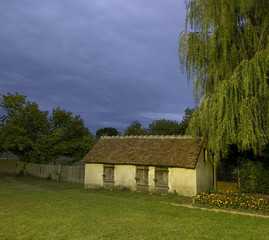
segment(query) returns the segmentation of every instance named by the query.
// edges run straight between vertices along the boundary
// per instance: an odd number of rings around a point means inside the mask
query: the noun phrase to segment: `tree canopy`
[[[20,95],[16,93],[15,95],[9,94],[2,96],[0,104],[1,108],[6,111],[6,115],[0,116],[3,124],[0,129],[0,136],[1,150],[10,150],[16,154],[18,154],[23,160],[30,159],[39,159],[39,161],[44,162],[47,158],[51,158],[44,152],[48,152],[44,148],[50,128],[50,124],[47,119],[48,112],[40,110],[37,104],[26,101],[26,96]]]
[[[269,143],[269,20],[269,7],[268,0],[237,0],[233,1],[221,0],[186,0],[186,30],[180,35],[179,46],[180,61],[183,69],[185,68],[189,79],[193,82],[195,97],[200,101],[200,105],[191,118],[189,130],[193,136],[202,136],[211,151],[219,157],[227,155],[230,144],[235,144],[239,151],[251,150],[258,155],[263,155]],[[189,26],[192,31],[187,31]]]
[[[52,110],[52,115],[49,119],[52,128],[49,135],[53,143],[54,143],[51,150],[53,151],[55,156],[71,156],[77,158],[84,157],[94,143],[93,136],[85,126],[84,128],[84,122],[82,118],[78,115],[73,116],[73,113],[59,108],[57,108]]]
[[[144,128],[142,126],[140,122],[136,120],[137,121],[133,121],[130,126],[128,126],[124,132],[124,135],[127,136],[132,136],[147,135],[147,130]]]
[[[151,135],[183,135],[183,133],[181,130],[180,124],[176,121],[162,119],[160,120],[156,120],[149,124],[148,130],[148,134]]]
[[[96,138],[100,138],[102,136],[117,136],[119,134],[117,130],[114,128],[101,128],[103,129],[98,129],[96,132]]]
[[[152,121],[147,128],[142,127],[142,124],[138,121],[137,120],[132,122],[131,125],[126,128],[123,135],[127,136],[152,135],[183,135],[187,134],[187,130],[191,116],[195,110],[195,108],[191,108],[187,107],[185,110],[185,114],[183,117],[181,122],[179,122],[171,120],[164,119],[156,120]]]
[[[187,131],[191,117],[194,112],[197,109],[195,108],[191,108],[187,107],[184,112],[185,112],[185,115],[184,115],[182,120],[180,124],[180,134],[183,135],[187,135],[188,132]]]
[[[8,93],[7,95],[2,95],[0,101],[0,107],[5,111],[5,115],[1,116],[2,123],[0,127],[0,151],[11,151],[19,156],[24,161],[31,162],[46,163],[53,160],[60,155],[71,156],[77,158],[84,156],[94,143],[92,135],[87,128],[84,127],[84,123],[80,116],[76,115],[75,117],[72,116],[72,112],[68,112],[59,108],[54,109],[51,116],[48,118],[49,112],[40,110],[37,104],[26,100],[26,96],[21,95],[17,93],[13,94]]]

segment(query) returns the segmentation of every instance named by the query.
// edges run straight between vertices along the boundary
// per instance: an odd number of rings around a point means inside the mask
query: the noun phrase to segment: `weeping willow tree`
[[[180,34],[179,43],[179,55],[182,68],[186,70],[189,81],[192,81],[196,98],[200,103],[198,108],[192,116],[189,127],[189,132],[194,136],[202,136],[209,148],[217,157],[226,156],[230,145],[236,145],[240,152],[250,150],[257,155],[263,155],[265,150],[269,147],[269,32],[269,0],[186,0],[186,30]]]

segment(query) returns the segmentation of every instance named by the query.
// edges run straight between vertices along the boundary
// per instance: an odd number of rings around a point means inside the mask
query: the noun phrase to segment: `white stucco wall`
[[[155,190],[155,180],[154,182],[155,176],[155,167],[149,167],[148,175],[149,189],[150,192],[154,192]]]
[[[169,192],[173,192],[176,191],[179,195],[186,196],[194,196],[198,193],[207,189],[213,185],[213,165],[210,158],[209,153],[205,161],[203,160],[204,155],[202,150],[197,164],[196,169],[174,168],[175,167],[168,168],[168,182]],[[136,190],[136,165],[114,165],[114,180],[115,182],[114,187],[126,187],[134,191]],[[85,188],[90,188],[103,187],[103,170],[104,164],[85,164]],[[155,167],[151,166],[150,165],[148,174],[149,188],[150,193],[155,191]]]
[[[94,188],[103,187],[103,164],[87,164],[89,163],[85,164],[85,176],[84,187],[87,188]]]
[[[196,171],[197,189],[197,193],[199,193],[208,189],[211,187],[213,187],[213,164],[211,156],[209,152],[207,150],[204,154],[204,150],[202,148],[196,167]]]
[[[120,187],[118,188],[126,187],[134,191],[136,190],[136,179],[135,181],[136,173],[136,166],[132,165],[115,165],[114,168],[114,173],[115,187]]]
[[[194,169],[174,168],[169,168],[168,179],[169,192],[173,192],[176,191],[179,195],[186,196],[192,196],[196,195],[196,172]]]

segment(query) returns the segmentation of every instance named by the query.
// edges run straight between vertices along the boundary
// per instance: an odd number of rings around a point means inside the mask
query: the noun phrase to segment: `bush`
[[[177,198],[179,196],[177,192],[176,191],[175,189],[173,192],[170,192],[166,195],[170,198]]]
[[[52,180],[52,175],[50,173],[46,179],[49,181]]]
[[[261,162],[256,162],[248,160],[242,164],[241,163],[240,172],[240,187],[242,192],[268,194],[269,192],[269,170],[265,168],[264,164]]]
[[[232,192],[221,192],[217,194],[211,193],[212,194],[205,193],[203,192],[195,197],[194,200],[196,204],[201,204],[207,206],[222,208],[231,209],[240,209],[244,210],[260,212],[265,213],[269,213],[269,202],[265,199],[252,197],[245,194],[241,194]]]
[[[25,173],[24,174],[24,170],[21,169],[16,175],[18,177],[24,177]]]
[[[217,188],[211,187],[212,188],[208,188],[205,192],[204,190],[204,193],[211,194],[219,194],[220,192]]]

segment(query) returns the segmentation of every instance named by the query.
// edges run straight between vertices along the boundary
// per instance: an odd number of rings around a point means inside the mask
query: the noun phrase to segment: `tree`
[[[98,129],[96,132],[96,138],[100,138],[102,136],[117,136],[119,134],[117,130],[114,128],[105,128],[101,129]]]
[[[147,135],[147,131],[144,127],[143,129],[142,126],[139,122],[140,121],[133,121],[130,126],[128,126],[124,132],[124,135],[127,136],[132,136]]]
[[[195,108],[191,108],[187,107],[184,112],[185,112],[185,115],[184,115],[182,120],[180,124],[180,135],[187,135],[188,132],[187,131],[191,117],[193,113],[196,109]]]
[[[2,95],[0,101],[0,105],[6,113],[1,117],[2,123],[0,127],[0,149],[6,151],[8,150],[20,156],[23,161],[29,162],[46,163],[50,162],[60,155],[66,155],[78,158],[84,156],[94,144],[93,137],[87,128],[84,127],[84,123],[81,117],[77,115],[73,118],[72,112],[68,112],[59,108],[53,109],[52,116],[48,119],[48,112],[40,110],[37,104],[26,100],[26,96],[8,93],[7,95]]]
[[[52,115],[49,119],[52,127],[50,134],[50,142],[52,143],[51,150],[54,154],[54,156],[71,156],[76,158],[80,158],[84,156],[90,149],[93,146],[94,142],[92,134],[89,131],[84,125],[83,119],[78,115],[73,117],[73,113],[59,108],[57,108],[52,110]]]
[[[156,120],[151,123],[148,128],[148,134],[151,135],[180,135],[182,132],[180,126],[180,124],[176,121],[174,121],[163,119],[159,120]]]
[[[6,95],[2,95],[0,102],[0,106],[6,111],[6,115],[2,116],[1,119],[3,124],[0,129],[0,135],[2,150],[9,150],[20,156],[22,160],[29,161],[35,161],[44,162],[51,158],[50,152],[46,148],[47,137],[50,127],[50,125],[47,119],[48,112],[40,110],[37,104],[32,102],[26,101],[26,96],[20,95],[17,93],[13,95],[9,93]]]
[[[193,136],[202,136],[208,146],[217,158],[227,155],[230,145],[235,144],[239,151],[251,150],[258,155],[263,155],[269,143],[269,46],[268,42],[269,36],[269,7],[268,0],[238,0],[234,1],[218,0],[186,0],[187,15],[185,32],[181,33],[179,41],[180,62],[186,69],[189,81],[193,81],[195,96],[200,102],[198,109],[194,112],[190,122],[190,131]],[[187,31],[188,24],[192,31]]]

